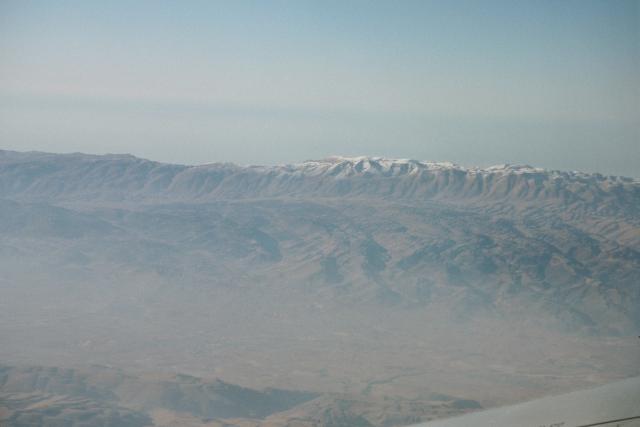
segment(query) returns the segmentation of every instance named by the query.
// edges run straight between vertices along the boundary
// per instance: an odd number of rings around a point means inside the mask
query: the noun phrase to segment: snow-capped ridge
[[[329,173],[339,171],[336,176],[373,175],[371,174],[392,175],[415,174],[422,171],[433,172],[449,171],[473,174],[551,174],[559,172],[527,165],[513,164],[503,164],[486,167],[467,167],[451,162],[437,162],[402,158],[398,159],[372,156],[347,157],[343,156],[332,156],[319,160],[308,160],[299,164],[288,165],[284,167],[290,171],[298,171],[315,175],[322,173]]]
[[[18,198],[22,200],[57,200],[74,201],[101,200],[113,202],[133,200],[160,201],[204,201],[278,197],[293,198],[379,198],[399,200],[446,200],[453,203],[487,203],[504,202],[551,203],[564,208],[572,203],[590,209],[606,209],[635,215],[640,205],[640,182],[631,178],[611,177],[595,174],[547,170],[526,165],[498,165],[485,168],[461,166],[453,163],[362,156],[356,157],[336,156],[294,164],[270,166],[241,166],[230,163],[216,163],[190,166],[160,163],[122,155],[96,156],[74,154],[62,155],[39,153],[0,152],[0,198]]]

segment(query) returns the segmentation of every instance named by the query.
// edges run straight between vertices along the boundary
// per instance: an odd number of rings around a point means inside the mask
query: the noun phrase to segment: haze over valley
[[[5,403],[0,416],[15,422],[49,416],[37,408],[53,404],[60,419],[72,420],[79,406],[100,419],[114,414],[133,425],[401,425],[603,383],[640,374],[640,346],[636,336],[640,326],[640,184],[636,179],[513,165],[469,169],[455,164],[367,157],[336,157],[281,166],[239,166],[227,163],[192,166],[161,163],[129,156],[0,151],[0,360],[4,365],[0,388]],[[233,403],[235,394],[253,397]]]

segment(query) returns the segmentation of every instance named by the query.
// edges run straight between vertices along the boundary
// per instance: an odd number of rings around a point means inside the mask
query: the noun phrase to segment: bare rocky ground
[[[135,376],[113,368],[93,367],[79,370],[55,368],[1,366],[0,422],[12,426],[77,426],[94,425],[120,427],[185,425],[183,426],[268,426],[283,425],[310,426],[325,425],[362,426],[403,424],[462,413],[482,407],[476,402],[443,395],[434,395],[427,399],[376,399],[333,393],[324,394],[273,389],[255,390],[234,385],[218,380],[207,381],[193,376],[148,374]]]
[[[135,376],[188,374],[212,382],[215,378],[253,391],[271,388],[318,393],[316,399],[254,419],[246,414],[234,425],[338,425],[342,424],[400,425],[457,411],[450,403],[433,400],[438,394],[474,401],[487,407],[599,384],[640,374],[640,284],[640,184],[632,179],[513,166],[469,170],[454,165],[366,158],[326,160],[291,166],[262,167],[165,165],[128,156],[58,155],[1,151],[0,166],[0,361],[9,365],[57,366],[82,370],[99,363]],[[222,425],[192,412],[157,406],[141,414],[159,425]],[[50,401],[60,408],[79,404],[46,391],[26,390],[11,403],[13,409]],[[120,414],[133,422],[142,421],[125,402],[94,402],[91,414]]]

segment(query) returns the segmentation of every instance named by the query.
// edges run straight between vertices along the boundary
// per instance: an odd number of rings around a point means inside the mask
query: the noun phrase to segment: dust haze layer
[[[246,282],[249,275],[266,276],[262,279],[302,283],[315,282],[318,289],[328,285],[367,294],[374,290],[381,303],[423,302],[454,289],[480,309],[499,309],[500,302],[518,299],[521,295],[554,311],[566,323],[606,332],[631,333],[640,326],[637,278],[640,271],[640,184],[633,179],[505,165],[483,169],[467,169],[450,164],[376,158],[334,158],[278,167],[243,167],[227,164],[188,166],[161,164],[124,155],[100,156],[5,152],[0,155],[0,192],[5,236],[14,240],[21,237],[61,239],[67,252],[74,248],[78,256],[92,257],[83,249],[91,239],[134,247],[141,265],[153,271],[156,260],[176,274],[197,275],[203,280]],[[198,270],[185,267],[197,257],[204,263]],[[110,245],[96,245],[97,252],[110,252]],[[108,253],[94,253],[117,263]],[[122,258],[123,265],[137,261]]]
[[[229,164],[194,166],[163,164],[126,155],[90,155],[0,151],[0,331],[3,341],[0,357],[7,363],[73,366],[99,362],[137,371],[183,372],[219,378],[248,387],[269,387],[348,394],[365,400],[355,406],[366,409],[383,397],[423,399],[437,392],[477,400],[489,406],[638,374],[638,345],[628,338],[640,329],[640,184],[634,179],[509,165],[483,169],[411,160],[337,157],[282,166],[240,166]],[[324,406],[308,402],[305,413],[322,413]]]

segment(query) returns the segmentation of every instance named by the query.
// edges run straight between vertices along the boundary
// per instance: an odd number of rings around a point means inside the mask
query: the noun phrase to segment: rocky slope
[[[630,178],[573,172],[549,171],[528,166],[504,165],[483,169],[462,167],[452,164],[364,157],[352,158],[333,157],[318,161],[307,161],[297,165],[240,167],[232,164],[218,164],[191,166],[163,164],[125,155],[92,156],[81,154],[62,155],[0,151],[0,196],[28,200],[68,200],[117,201],[127,200],[184,201],[271,197],[345,197],[378,198],[416,202],[433,199],[446,201],[483,202],[510,201],[542,203],[549,206],[556,204],[561,208],[576,207],[579,211],[637,218],[640,207],[640,183]]]
[[[137,427],[152,426],[152,419],[143,413],[107,403],[98,402],[92,399],[34,392],[36,393],[0,393],[0,425],[10,427],[45,427],[62,426],[66,427],[87,426],[122,427]]]
[[[196,286],[249,286],[262,282],[274,287],[301,286],[313,296],[323,295],[339,303],[373,302],[386,305],[448,307],[454,316],[527,314],[556,320],[569,329],[609,334],[634,333],[640,326],[640,183],[632,179],[571,172],[550,171],[524,166],[503,166],[481,169],[465,168],[450,164],[375,158],[332,158],[293,165],[264,167],[221,164],[198,166],[167,165],[124,155],[93,156],[80,154],[62,155],[0,151],[0,231],[3,237],[1,264],[33,271],[28,262],[48,268],[66,280],[111,271],[135,274],[153,274],[168,282],[178,281]]]
[[[637,337],[640,326],[640,225],[639,183],[633,179],[514,166],[473,169],[448,164],[373,158],[334,158],[286,166],[246,167],[224,164],[192,166],[162,164],[124,155],[98,156],[3,152],[0,160],[0,360],[9,364],[77,366],[99,363],[126,369],[87,374],[77,370],[18,369],[0,379],[11,407],[2,414],[15,421],[74,425],[89,416],[108,426],[108,419],[137,426],[151,421],[158,426],[246,426],[399,425],[459,411],[457,399],[432,400],[434,392],[472,399],[486,407],[599,384],[639,374]],[[321,396],[304,402],[308,395],[276,390],[309,390]],[[162,378],[139,376],[146,371],[170,373]],[[211,375],[224,381],[200,380]]]
[[[192,376],[147,374],[143,376],[128,374],[116,369],[104,367],[93,367],[81,369],[64,369],[52,367],[18,367],[0,366],[0,425],[21,427],[26,426],[104,426],[108,427],[177,426],[287,426],[385,426],[400,425],[463,413],[480,407],[477,402],[443,396],[421,401],[411,400],[379,401],[342,395],[324,395],[320,397],[314,393],[270,389],[258,391],[223,382],[219,380],[206,381]]]

